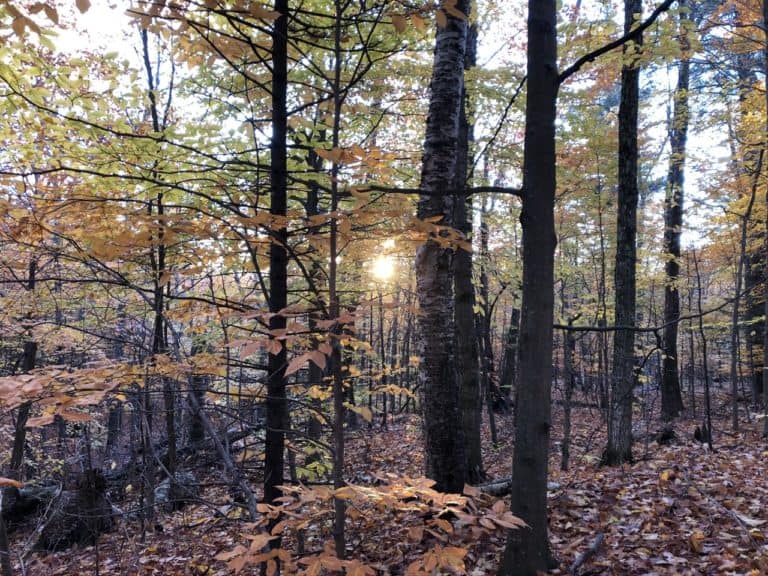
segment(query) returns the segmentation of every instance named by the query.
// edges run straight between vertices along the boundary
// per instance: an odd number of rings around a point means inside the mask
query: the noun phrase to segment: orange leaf
[[[49,424],[54,421],[54,414],[48,414],[40,417],[30,418],[27,422],[26,426],[30,428],[41,427]]]
[[[399,34],[405,31],[407,26],[407,22],[406,18],[402,15],[398,14],[391,15],[391,20],[394,27]]]
[[[61,411],[60,416],[65,420],[75,422],[88,422],[92,419],[90,415],[78,412],[66,411]]]
[[[22,488],[23,484],[17,480],[9,478],[4,477],[0,477],[0,487],[7,487]]]
[[[468,484],[465,484],[462,493],[467,496],[474,497],[479,497],[481,494],[480,490]]]

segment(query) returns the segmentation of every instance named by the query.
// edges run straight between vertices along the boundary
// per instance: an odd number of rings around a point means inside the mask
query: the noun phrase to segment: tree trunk
[[[513,308],[511,312],[510,322],[505,337],[504,335],[505,343],[503,353],[502,365],[499,383],[499,387],[502,393],[507,398],[511,396],[516,386],[517,380],[518,347],[520,318],[520,308]]]
[[[474,485],[483,478],[481,443],[482,404],[478,360],[478,336],[475,324],[475,296],[472,278],[473,252],[471,243],[472,227],[471,199],[465,193],[471,156],[470,148],[474,139],[469,97],[464,86],[462,94],[458,133],[458,141],[455,174],[455,185],[453,226],[462,233],[467,240],[466,248],[457,248],[453,257],[454,300],[455,304],[454,314],[456,345],[456,360],[459,382],[459,392],[465,448],[467,475],[466,481]],[[476,63],[477,29],[473,24],[467,32],[464,70],[470,70]]]
[[[564,414],[563,435],[561,450],[561,470],[565,471],[569,469],[570,459],[571,427],[571,414],[575,375],[574,370],[574,362],[576,341],[572,330],[564,330],[564,395],[563,410]],[[568,318],[568,325],[572,326],[576,318]]]
[[[764,413],[768,413],[768,394],[765,390],[765,385],[768,381],[768,375],[765,374],[768,369],[768,285],[764,285],[763,349],[762,384]],[[766,192],[765,203],[765,224],[764,237],[763,264],[764,276],[768,279],[768,192]],[[764,69],[768,75],[768,0],[763,0],[763,23],[766,34],[766,42],[764,56]],[[768,438],[768,418],[764,418],[764,423],[763,436]],[[766,120],[766,134],[768,138],[768,114]],[[766,92],[766,104],[768,110],[768,92]]]
[[[702,429],[702,441],[707,442],[710,449],[713,449],[713,435],[711,415],[710,382],[709,371],[708,344],[704,327],[703,319],[702,292],[702,284],[698,261],[695,250],[694,249],[693,254],[694,269],[697,283],[697,298],[698,320],[698,327],[701,341],[702,353],[702,361],[705,390],[705,420]]]
[[[502,409],[506,411],[508,404],[508,394],[503,394],[496,388],[493,376],[494,372],[494,364],[491,327],[493,309],[490,302],[488,273],[489,257],[487,213],[486,198],[483,198],[480,220],[480,294],[482,302],[482,314],[476,314],[476,325],[479,332],[481,372],[481,390],[485,396],[491,439],[494,446],[498,444],[498,436],[494,409],[496,404]]]
[[[416,260],[417,292],[421,314],[419,320],[421,343],[420,382],[423,398],[426,453],[425,462],[427,475],[436,481],[436,490],[461,492],[467,476],[463,428],[455,424],[462,421],[459,401],[459,386],[454,349],[454,308],[452,278],[452,249],[442,245],[431,236],[417,249]],[[467,20],[448,16],[447,26],[437,28],[428,118],[426,128],[420,189],[425,191],[418,202],[418,218],[443,217],[443,224],[449,224],[453,211],[453,195],[443,193],[454,186],[467,30]],[[459,0],[455,7],[465,14],[469,14],[469,0]]]
[[[690,47],[687,36],[688,14],[682,9],[679,14],[681,55],[678,67],[678,80],[674,96],[674,107],[670,138],[671,149],[665,207],[664,249],[667,260],[665,266],[666,277],[664,307],[663,362],[661,390],[661,409],[663,418],[669,420],[679,415],[683,409],[679,370],[678,340],[680,309],[679,275],[681,250],[680,245],[683,225],[684,173],[689,116],[688,99],[690,62],[689,57]],[[679,0],[680,8],[685,8],[685,0]]]
[[[627,61],[622,68],[621,97],[619,109],[619,160],[617,242],[614,277],[615,289],[615,324],[631,328],[616,331],[614,337],[612,380],[612,397],[609,424],[608,444],[603,458],[604,464],[613,465],[631,461],[633,387],[635,382],[634,357],[635,325],[636,303],[636,252],[638,188],[638,147],[637,138],[639,95],[639,68],[636,62]],[[625,0],[625,32],[629,32],[642,10],[642,0]],[[625,59],[630,59],[642,45],[642,38],[638,37],[637,42],[625,44],[623,51]]]
[[[556,185],[555,125],[558,84],[557,59],[556,2],[552,0],[529,0],[527,65],[528,93],[526,113],[521,223],[523,232],[523,276],[520,337],[520,349],[526,352],[519,357],[519,382],[517,390],[515,450],[513,459],[512,510],[528,524],[529,528],[510,531],[499,573],[505,576],[533,576],[551,566],[548,536],[547,507],[547,479],[551,419],[552,333],[554,297],[554,253],[556,242],[554,219],[554,201]]]
[[[738,404],[738,372],[737,367],[739,356],[739,324],[742,283],[746,258],[749,222],[756,199],[758,185],[764,157],[764,149],[761,149],[758,155],[756,166],[752,167],[753,175],[748,203],[744,214],[740,215],[741,221],[740,239],[735,282],[735,296],[733,302],[731,321],[730,379],[732,400],[731,405],[731,424],[734,431],[739,431]],[[745,153],[745,160],[749,157]]]
[[[334,447],[332,476],[334,489],[338,490],[344,486],[345,439],[344,434],[345,409],[344,404],[344,386],[342,374],[342,347],[340,341],[342,327],[337,323],[333,329],[333,336],[331,359],[331,371],[333,386],[334,423],[333,432]],[[332,144],[334,149],[338,149],[340,142],[340,125],[343,100],[341,89],[342,55],[342,22],[344,6],[340,0],[335,0],[333,103],[333,121]],[[328,289],[330,302],[329,313],[331,319],[339,318],[341,310],[339,296],[337,290],[337,270],[339,250],[338,219],[334,216],[330,221]],[[346,502],[343,498],[334,498],[334,515],[333,534],[336,556],[342,560],[345,556],[346,545],[345,534]],[[331,195],[330,214],[337,214],[339,203],[339,164],[334,161],[331,172]]]
[[[188,436],[189,444],[198,444],[205,442],[205,431],[199,411],[192,408],[192,403],[189,401]],[[205,398],[209,383],[209,376],[198,374],[193,374],[190,379],[191,387],[189,391],[189,395],[194,395],[196,400],[195,404],[202,408],[204,406]],[[198,344],[193,343],[191,351],[192,356],[202,352],[204,348]]]
[[[287,208],[287,111],[286,107],[287,73],[288,0],[275,0],[274,9],[280,14],[273,24],[272,39],[272,130],[270,176],[270,214],[279,217],[285,217]],[[270,352],[268,359],[268,378],[267,383],[264,490],[264,503],[272,504],[282,493],[279,487],[284,483],[284,448],[287,417],[285,369],[287,360],[287,351],[283,345],[279,351]],[[285,330],[287,318],[279,313],[287,306],[287,268],[288,260],[286,247],[288,239],[287,228],[281,227],[273,230],[269,249],[270,283],[269,287],[270,331]]]

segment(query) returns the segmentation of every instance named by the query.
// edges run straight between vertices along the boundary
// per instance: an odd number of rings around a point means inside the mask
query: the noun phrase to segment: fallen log
[[[112,508],[106,497],[106,482],[100,470],[92,469],[85,472],[81,478],[77,490],[62,490],[51,500],[36,532],[37,540],[34,549],[51,552],[66,549],[75,544],[90,545],[95,543],[99,535],[110,530],[112,526]]]
[[[501,497],[509,494],[512,486],[512,477],[506,477],[483,484],[477,485],[476,488],[481,492],[496,497]],[[559,489],[561,485],[555,482],[548,482],[547,489],[551,492]]]
[[[3,495],[2,516],[10,530],[16,524],[28,516],[35,513],[46,506],[60,492],[60,486],[26,487],[19,489],[11,488],[7,489]]]

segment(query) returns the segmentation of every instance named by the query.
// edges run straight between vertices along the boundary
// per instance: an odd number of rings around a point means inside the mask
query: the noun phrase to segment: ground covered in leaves
[[[675,439],[661,445],[653,438],[660,425],[652,420],[637,427],[636,463],[619,468],[599,467],[605,427],[596,408],[574,408],[571,470],[560,471],[561,407],[555,404],[550,479],[550,523],[552,548],[561,565],[550,574],[609,575],[768,575],[768,444],[761,438],[762,422],[752,419],[737,435],[729,431],[724,408],[715,420],[715,451],[693,440],[696,421],[683,419],[675,423]],[[286,552],[279,554],[285,573],[320,574],[345,573],[357,576],[376,574],[495,574],[511,518],[505,498],[495,499],[469,488],[463,496],[440,496],[422,478],[421,438],[416,417],[410,415],[390,424],[387,430],[362,428],[349,434],[347,477],[352,485],[343,493],[347,506],[348,561],[342,563],[332,556],[332,490],[323,484],[289,491],[282,512],[261,510],[274,516],[272,534],[281,537]],[[227,503],[230,498],[219,474],[212,473],[201,502],[174,513],[161,513],[156,527],[146,531],[143,539],[138,521],[120,518],[114,531],[100,537],[98,545],[51,554],[25,553],[35,535],[21,530],[11,538],[18,571],[29,576],[90,574],[113,575],[224,575],[239,569],[241,574],[259,574],[258,564],[270,536],[260,527],[241,521],[242,509]],[[509,477],[513,450],[513,417],[498,416],[500,443],[494,447],[486,437],[484,459],[489,479]]]

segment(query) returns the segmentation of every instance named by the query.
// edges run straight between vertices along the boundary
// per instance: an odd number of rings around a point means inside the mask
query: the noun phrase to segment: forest
[[[764,376],[768,361],[768,157],[768,0],[273,0],[0,1],[0,576],[279,575],[768,575],[768,400]]]

